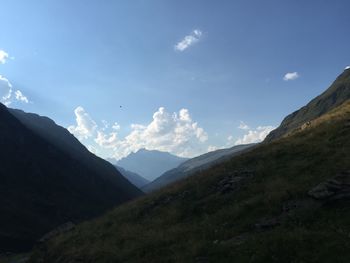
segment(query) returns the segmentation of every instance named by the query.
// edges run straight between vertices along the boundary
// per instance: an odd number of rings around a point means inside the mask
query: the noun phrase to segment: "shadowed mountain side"
[[[27,113],[17,109],[8,109],[11,114],[12,114],[28,128],[41,137],[54,145],[72,157],[78,160],[103,177],[106,176],[113,178],[116,183],[120,183],[125,186],[124,192],[137,193],[140,191],[126,182],[120,172],[111,164],[107,161],[93,154],[76,138],[66,129],[58,125],[52,120],[50,118],[31,113]]]
[[[254,146],[254,144],[249,144],[247,145],[240,145],[227,149],[222,149],[207,153],[194,158],[188,160],[177,167],[166,172],[156,179],[147,185],[146,185],[141,189],[146,192],[150,192],[158,189],[187,177],[199,171],[207,169],[211,166],[224,161]]]
[[[0,253],[5,251],[23,251],[29,249],[43,234],[68,221],[76,222],[94,217],[117,205],[142,195],[140,191],[119,174],[117,170],[107,162],[91,154],[83,147],[86,151],[81,158],[75,153],[67,154],[68,141],[73,139],[66,140],[65,135],[71,136],[68,131],[56,125],[51,120],[34,115],[27,115],[30,125],[26,126],[9,112],[5,106],[0,103],[0,156],[1,160],[0,173],[0,206],[1,210],[0,225]],[[79,142],[77,140],[72,147],[78,147]],[[39,133],[42,127],[47,133]],[[44,122],[35,122],[40,119]]]
[[[350,69],[346,69],[332,84],[326,91],[312,100],[305,106],[300,109],[289,115],[284,119],[279,127],[273,131],[266,137],[265,141],[268,142],[274,139],[279,138],[287,134],[293,130],[304,124],[316,118],[338,106],[350,98]]]

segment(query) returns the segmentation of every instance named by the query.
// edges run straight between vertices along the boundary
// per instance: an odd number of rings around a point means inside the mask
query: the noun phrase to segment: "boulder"
[[[350,199],[350,171],[349,171],[338,174],[333,178],[321,183],[310,190],[308,193],[309,196],[317,200],[328,200],[332,201],[337,200],[341,200]]]

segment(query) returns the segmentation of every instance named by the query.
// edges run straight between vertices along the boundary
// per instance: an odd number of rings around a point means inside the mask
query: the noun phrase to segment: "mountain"
[[[151,182],[136,173],[126,170],[121,167],[115,165],[116,169],[129,181],[134,185],[139,188],[141,188],[146,185],[150,183]]]
[[[0,207],[1,211],[0,224],[0,253],[11,251],[23,251],[29,249],[46,233],[59,226],[68,222],[76,223],[96,216],[117,205],[142,195],[140,191],[125,179],[112,165],[88,152],[69,132],[49,119],[15,110],[8,110],[4,105],[0,104],[0,157],[1,161],[0,170]],[[70,142],[73,150],[69,153],[68,147]],[[82,155],[77,154],[80,150]]]
[[[188,160],[179,165],[179,166],[164,173],[159,177],[150,183],[144,186],[142,189],[145,192],[150,192],[156,190],[194,174],[199,171],[207,169],[211,166],[224,161],[229,158],[241,153],[245,150],[250,148],[255,144],[250,144],[248,145],[240,145],[227,149],[222,149],[207,153],[194,158]]]
[[[140,175],[146,179],[150,181],[154,180],[166,171],[176,167],[188,159],[180,157],[171,154],[167,152],[163,152],[154,150],[141,149],[135,153],[132,153],[126,157],[116,162],[116,165],[125,169],[136,173]]]
[[[311,262],[350,262],[350,241],[349,237],[350,205],[350,99],[337,107],[310,121],[309,125],[292,131],[289,136],[260,144],[248,151],[151,194],[118,208],[98,219],[79,226],[68,233],[52,239],[32,253],[30,262],[154,262]]]
[[[286,135],[293,130],[304,124],[307,125],[309,121],[310,121],[324,114],[340,105],[350,98],[350,69],[345,69],[343,73],[339,76],[327,90],[317,97],[312,100],[305,106],[300,109],[289,115],[284,119],[279,127],[273,131],[266,137],[265,141],[271,141],[274,139],[279,138]]]

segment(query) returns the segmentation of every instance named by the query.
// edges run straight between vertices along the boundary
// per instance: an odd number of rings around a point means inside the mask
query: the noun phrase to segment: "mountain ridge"
[[[248,145],[239,145],[226,149],[221,149],[211,152],[206,153],[202,155],[195,157],[184,162],[177,167],[167,171],[153,181],[141,188],[146,192],[151,192],[159,189],[170,184],[185,178],[197,172],[198,171],[208,169],[209,167],[224,161],[225,160],[243,152],[254,146],[254,144],[250,144]]]

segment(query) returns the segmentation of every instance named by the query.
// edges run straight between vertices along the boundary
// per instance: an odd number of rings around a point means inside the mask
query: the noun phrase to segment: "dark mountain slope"
[[[32,131],[60,149],[73,158],[78,160],[103,177],[105,176],[116,177],[115,179],[120,178],[122,174],[117,172],[114,166],[107,161],[95,155],[86,149],[86,147],[66,129],[56,124],[54,121],[47,117],[32,113],[27,113],[21,110],[15,109],[8,109],[10,113],[14,115],[19,121]],[[140,191],[136,189],[129,184],[125,184],[125,180],[121,179],[121,180],[118,184],[124,185],[125,192],[136,193],[140,193]]]
[[[146,185],[150,183],[151,182],[136,173],[126,170],[121,167],[117,166],[115,166],[120,173],[134,185],[139,188],[141,188]]]
[[[78,141],[68,130],[58,125],[52,120],[46,117],[31,113],[27,113],[21,110],[13,109],[9,109],[10,112],[28,128],[68,154],[74,158],[79,160],[102,175],[105,174],[115,174],[115,170],[112,167],[109,162],[96,156],[86,149],[87,148]],[[140,187],[148,183],[147,179],[139,178],[137,174],[124,170],[120,171],[117,169],[122,175],[138,187]]]
[[[185,178],[199,171],[207,169],[212,166],[219,163],[224,161],[252,147],[255,144],[250,144],[248,145],[240,145],[232,147],[228,149],[222,149],[204,154],[188,160],[181,164],[177,167],[166,172],[156,179],[142,188],[142,190],[146,192],[150,192],[161,188],[165,186]]]
[[[86,162],[69,155],[63,150],[29,129],[10,113],[6,107],[0,104],[0,157],[1,161],[0,172],[0,207],[1,211],[0,224],[0,253],[6,251],[21,251],[30,248],[41,236],[59,225],[69,221],[75,222],[93,217],[119,204],[141,195],[140,191],[119,174],[114,167],[106,162],[105,173],[101,173],[87,165]],[[97,164],[99,159],[95,159],[91,161]],[[101,167],[105,164],[100,163]]]
[[[340,105],[347,100],[350,99],[350,69],[346,69],[333,83],[326,91],[311,101],[305,106],[300,109],[289,115],[284,119],[279,127],[273,131],[266,137],[265,141],[270,141],[274,139],[279,138],[287,134],[291,131],[312,120]]]
[[[165,172],[180,165],[180,164],[188,159],[182,158],[171,154],[167,152],[163,152],[154,150],[141,149],[135,153],[132,153],[126,157],[116,162],[116,166],[117,165],[125,169],[136,173],[148,180],[151,181],[155,179]]]
[[[262,144],[249,151],[180,182],[129,204],[120,207],[98,219],[81,225],[71,232],[52,239],[34,253],[31,262],[159,262],[315,262],[350,262],[350,208],[349,204],[350,160],[350,100],[342,105],[311,122],[307,127],[293,132],[290,136]]]

